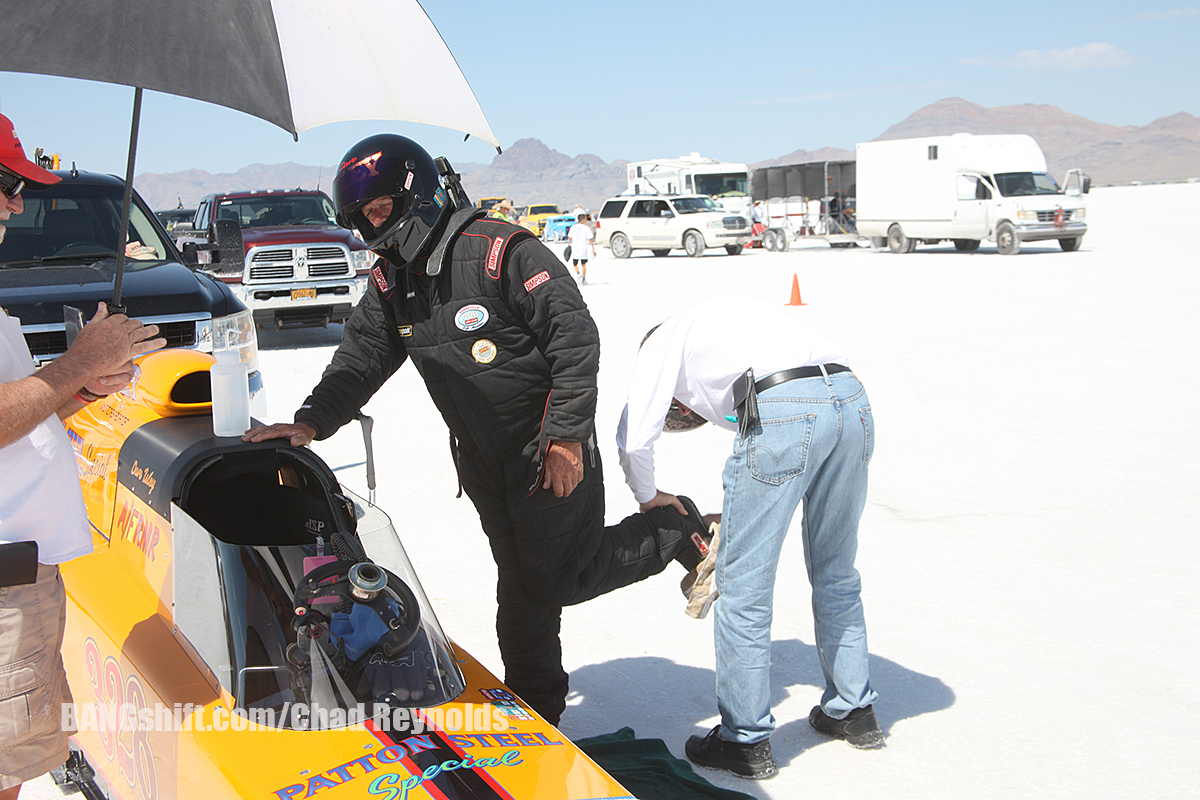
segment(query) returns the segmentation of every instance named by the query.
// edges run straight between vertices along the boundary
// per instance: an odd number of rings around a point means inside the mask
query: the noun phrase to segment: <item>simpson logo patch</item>
[[[488,311],[482,306],[477,304],[473,304],[464,307],[456,313],[454,319],[456,326],[461,330],[469,332],[483,327],[487,322],[489,318]]]
[[[543,271],[524,282],[524,286],[528,293],[536,287],[549,280],[550,278],[548,271]]]
[[[494,241],[490,249],[486,264],[486,270],[489,276],[494,280],[498,280],[500,276],[500,257],[503,251],[504,243],[504,239],[498,236]]]
[[[405,325],[403,326],[398,326],[398,332],[399,336],[404,337],[411,337],[413,334],[413,325]]]
[[[387,280],[379,263],[376,263],[371,269],[370,273],[372,280],[380,291],[386,293],[388,290]]]
[[[486,339],[482,339],[475,342],[472,347],[472,355],[477,362],[484,364],[490,363],[496,356],[498,351],[496,345],[491,341]]]

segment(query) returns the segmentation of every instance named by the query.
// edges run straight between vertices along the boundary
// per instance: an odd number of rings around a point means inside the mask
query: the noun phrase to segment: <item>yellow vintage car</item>
[[[546,221],[549,218],[563,213],[556,204],[538,203],[529,205],[525,214],[518,223],[528,228],[540,237],[543,232]]]
[[[310,450],[277,440],[252,444],[212,434],[210,354],[175,349],[145,355],[133,383],[66,420],[79,468],[95,551],[62,567],[69,602],[63,656],[74,698],[72,756],[61,776],[89,797],[132,800],[348,798],[567,800],[632,797],[629,793],[444,633],[385,512],[343,488],[330,468]]]

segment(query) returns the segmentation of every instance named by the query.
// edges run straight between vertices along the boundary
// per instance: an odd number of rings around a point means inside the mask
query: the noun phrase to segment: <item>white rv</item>
[[[1062,189],[1046,171],[1046,158],[1030,135],[955,135],[863,143],[857,146],[857,232],[881,245],[885,242],[893,253],[910,253],[918,243],[934,244],[951,239],[959,251],[975,251],[983,240],[995,241],[1000,254],[1017,254],[1022,242],[1057,239],[1063,251],[1076,251],[1087,229],[1084,197],[1091,182],[1077,170],[1069,171]]]
[[[748,216],[749,173],[746,164],[726,162],[692,153],[675,159],[660,159],[630,163],[628,167],[628,188],[625,194],[644,195],[707,195],[729,212]]]

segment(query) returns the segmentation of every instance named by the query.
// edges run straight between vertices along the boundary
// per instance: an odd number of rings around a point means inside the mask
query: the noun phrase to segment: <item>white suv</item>
[[[633,196],[614,197],[605,202],[598,216],[597,244],[609,247],[615,258],[628,258],[633,249],[650,249],[655,256],[666,256],[671,249],[683,248],[690,257],[701,256],[706,248],[722,246],[729,255],[741,253],[751,236],[751,228],[746,218],[728,213],[706,196]]]

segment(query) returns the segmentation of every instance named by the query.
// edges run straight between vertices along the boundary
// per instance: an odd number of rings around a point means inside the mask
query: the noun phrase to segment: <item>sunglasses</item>
[[[19,176],[4,171],[0,171],[0,192],[10,200],[15,199],[16,196],[20,194],[25,186],[25,180]]]

